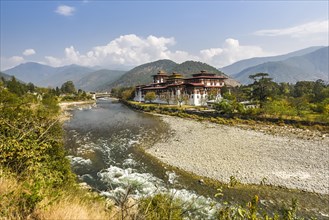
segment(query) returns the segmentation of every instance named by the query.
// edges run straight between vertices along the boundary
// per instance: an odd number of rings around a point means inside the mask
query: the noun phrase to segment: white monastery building
[[[151,91],[156,93],[156,98],[153,102],[157,103],[180,104],[195,105],[193,106],[207,105],[207,102],[213,102],[221,98],[221,88],[225,85],[225,81],[228,77],[217,75],[213,73],[209,73],[205,71],[199,72],[201,73],[193,74],[191,78],[185,78],[180,74],[174,72],[170,75],[169,75],[162,71],[160,71],[155,75],[153,75],[153,83],[146,85],[142,85],[136,86],[135,93],[134,101],[145,102],[144,98],[146,93]]]

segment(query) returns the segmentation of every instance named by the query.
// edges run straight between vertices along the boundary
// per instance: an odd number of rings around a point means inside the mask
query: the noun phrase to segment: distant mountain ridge
[[[205,63],[194,61],[188,61],[178,64],[170,60],[160,60],[148,63],[138,66],[127,72],[121,77],[116,81],[107,85],[106,89],[108,90],[115,87],[123,87],[134,86],[140,84],[148,84],[152,82],[152,75],[158,74],[156,73],[161,70],[171,74],[172,72],[176,72],[181,74],[185,77],[189,77],[196,73],[200,72],[201,70],[205,70],[209,72],[227,76],[216,68],[209,65]],[[232,79],[226,80],[230,85],[235,86],[239,84],[238,82]]]
[[[232,64],[218,69],[220,70],[226,74],[230,75],[234,75],[250,67],[256,66],[264,63],[269,62],[281,61],[297,56],[301,56],[315,51],[319,49],[324,48],[323,46],[313,46],[315,47],[311,47],[296,51],[286,54],[276,56],[262,57],[257,57],[241,60],[236,62]]]
[[[21,64],[17,66],[10,69],[3,71],[7,74],[12,75],[18,78],[23,81],[27,82],[31,82],[37,85],[42,86],[40,82],[46,78],[53,75],[56,71],[56,68],[41,64],[32,62],[28,62],[28,63]]]
[[[67,81],[71,81],[75,84],[78,89],[83,89],[89,91],[95,90],[98,86],[102,86],[104,83],[111,82],[118,79],[125,71],[106,70],[98,71],[93,68],[80,66],[74,64],[66,66],[58,67],[53,67],[37,63],[31,62],[21,64],[13,68],[3,71],[7,74],[12,75],[25,82],[31,82],[37,86],[48,87],[60,87],[63,83]]]
[[[60,86],[66,81],[70,80],[75,81],[75,79],[82,74],[94,71],[93,69],[76,65],[72,65],[60,67],[53,67],[33,62],[29,62],[27,63],[21,64],[13,68],[3,71],[6,73],[14,76],[26,82],[31,82],[38,86],[49,87],[47,86],[53,87]]]
[[[309,53],[302,55],[298,56],[294,56],[280,61],[276,61],[266,62],[255,66],[249,67],[236,74],[231,76],[243,84],[248,84],[252,82],[249,78],[249,75],[257,73],[262,72],[268,73],[271,78],[276,82],[282,82],[295,83],[298,81],[314,81],[320,79],[328,81],[329,68],[328,57],[329,47],[321,47],[321,48]]]
[[[72,65],[60,67],[54,67],[32,62],[21,64],[13,68],[3,71],[2,75],[8,77],[7,75],[15,76],[19,80],[26,82],[31,82],[37,86],[48,87],[53,87],[60,86],[65,82],[70,80],[73,81],[77,88],[89,91],[107,91],[114,87],[122,86],[126,87],[141,84],[147,84],[152,82],[152,75],[156,74],[161,69],[169,74],[176,72],[184,75],[184,77],[188,77],[203,70],[221,75],[229,76],[225,83],[231,86],[237,86],[239,83],[246,84],[250,83],[249,75],[261,72],[266,72],[277,82],[285,82],[294,83],[298,81],[323,79],[325,81],[329,81],[328,47],[312,47],[283,55],[273,57],[253,58],[240,61],[219,70],[205,63],[194,61],[187,61],[180,64],[170,60],[160,60],[140,65],[128,71],[113,70],[85,67],[77,65]],[[242,69],[242,70],[233,74],[232,72]]]
[[[112,70],[102,69],[87,74],[81,78],[76,82],[76,87],[87,91],[98,91],[102,90],[102,88],[108,84],[113,82],[119,79],[126,71],[116,70]]]

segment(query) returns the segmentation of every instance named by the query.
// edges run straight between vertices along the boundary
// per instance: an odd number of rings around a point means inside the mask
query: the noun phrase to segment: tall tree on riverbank
[[[72,81],[68,81],[64,83],[61,87],[61,92],[65,94],[75,94],[77,90],[76,89]]]
[[[251,85],[252,90],[251,97],[253,99],[259,101],[261,107],[262,107],[269,97],[273,97],[275,95],[277,87],[276,89],[276,85],[278,85],[272,81],[272,78],[269,78],[269,74],[267,73],[257,73],[253,75],[250,75],[249,78],[255,81]]]

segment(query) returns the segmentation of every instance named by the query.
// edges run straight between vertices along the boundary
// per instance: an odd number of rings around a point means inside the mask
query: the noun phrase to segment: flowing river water
[[[156,116],[134,111],[113,99],[97,100],[97,104],[92,107],[75,109],[70,120],[65,123],[65,146],[69,153],[69,157],[73,169],[81,181],[86,183],[103,195],[117,200],[126,193],[127,188],[132,189],[130,193],[137,198],[161,192],[167,192],[183,200],[187,208],[192,208],[198,211],[193,213],[194,217],[200,219],[211,219],[217,208],[226,201],[230,204],[245,204],[252,199],[252,195],[262,195],[262,198],[269,198],[261,201],[261,207],[269,211],[276,210],[282,205],[283,201],[290,203],[290,198],[297,198],[302,205],[301,213],[306,217],[315,216],[321,219],[328,218],[328,197],[311,193],[265,186],[238,186],[233,188],[223,187],[223,197],[215,198],[218,186],[217,184],[206,185],[199,179],[184,172],[164,165],[144,154],[140,149],[141,144],[149,146],[161,139],[165,139],[168,135],[168,127]],[[214,202],[218,202],[214,207]]]

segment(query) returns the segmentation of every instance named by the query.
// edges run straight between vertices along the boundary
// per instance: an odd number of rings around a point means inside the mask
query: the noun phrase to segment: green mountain
[[[222,68],[220,68],[221,71],[229,75],[235,75],[248,68],[256,66],[264,63],[271,62],[281,61],[294,57],[298,56],[302,56],[306,54],[311,53],[319,49],[324,48],[320,46],[314,46],[316,47],[311,47],[300,50],[286,54],[277,56],[263,57],[258,57],[242,60]]]
[[[156,73],[161,70],[170,73],[172,69],[178,65],[178,64],[170,60],[159,60],[154,62],[148,63],[138,66],[127,72],[114,82],[107,85],[106,89],[110,89],[116,87],[125,87],[132,86],[140,84],[147,84],[152,82],[152,75],[158,74]]]
[[[148,84],[152,82],[152,75],[158,74],[156,73],[161,70],[166,72],[169,74],[173,72],[176,72],[188,77],[192,76],[192,74],[198,73],[202,70],[205,70],[209,72],[216,73],[220,75],[226,75],[217,69],[205,63],[194,61],[188,61],[181,63],[183,64],[178,64],[170,60],[161,60],[149,63],[138,66],[127,72],[121,77],[116,81],[107,85],[106,88],[104,86],[105,91],[115,87],[124,87],[133,86],[141,84]],[[239,85],[237,81],[233,79],[228,79],[226,84],[234,86]]]
[[[321,79],[328,82],[329,70],[328,55],[329,47],[324,47],[315,51],[299,56],[292,57],[282,61],[268,62],[245,69],[237,74],[233,75],[234,78],[244,84],[247,84],[253,82],[249,79],[249,75],[261,72],[269,73],[270,77],[277,82],[284,82],[295,83],[298,81],[313,81]]]
[[[108,84],[112,83],[120,78],[127,71],[113,70],[102,69],[87,74],[81,78],[75,83],[76,87],[86,91],[97,91],[101,90]]]
[[[171,71],[172,72],[176,72],[182,74],[186,77],[191,77],[193,73],[194,74],[200,72],[200,70],[204,70],[211,73],[216,73],[220,75],[223,75],[228,76],[226,75],[214,67],[209,65],[205,63],[194,61],[187,61],[175,66]]]

